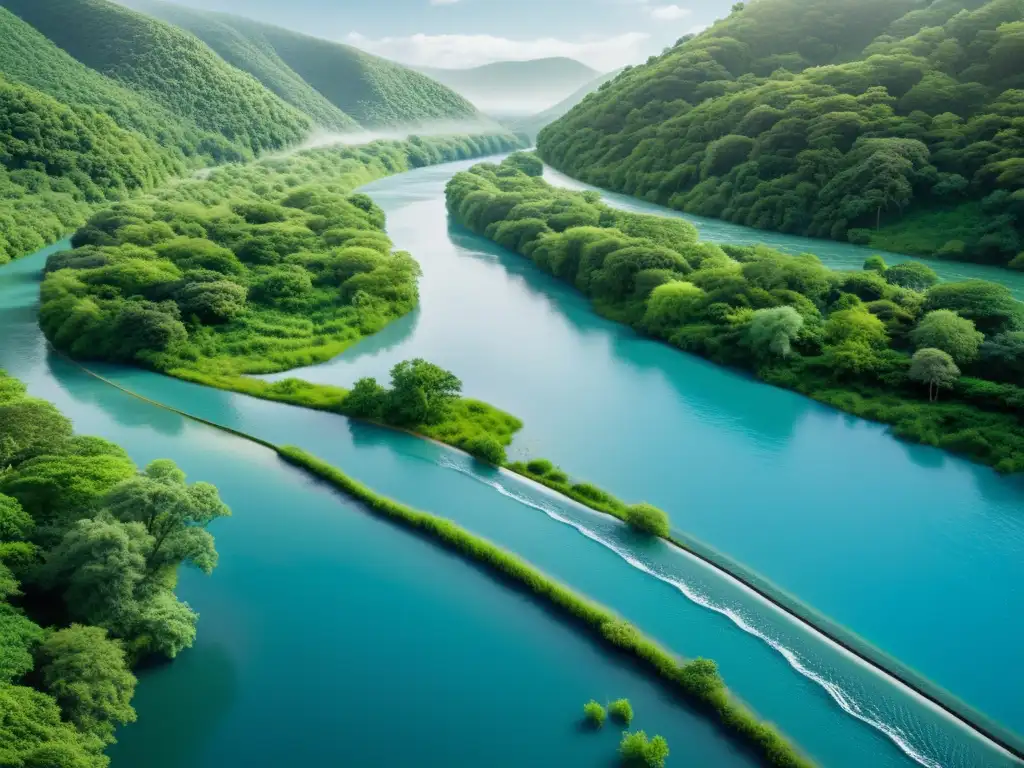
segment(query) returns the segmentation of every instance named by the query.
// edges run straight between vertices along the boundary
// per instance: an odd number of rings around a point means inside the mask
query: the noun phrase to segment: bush
[[[555,469],[553,463],[546,459],[533,459],[526,464],[526,467],[529,472],[541,476],[546,475],[550,472]]]
[[[490,436],[480,436],[469,440],[462,446],[466,451],[475,457],[489,463],[500,466],[506,462],[506,453],[504,447],[494,438]]]
[[[601,728],[606,718],[606,712],[603,706],[594,699],[585,704],[583,709],[585,721],[594,728]]]
[[[547,475],[547,479],[553,483],[560,484],[564,484],[568,482],[568,475],[560,470],[556,469],[551,471]]]
[[[660,537],[667,537],[670,533],[670,522],[668,516],[665,512],[650,504],[640,503],[628,507],[626,511],[626,521],[634,530]]]
[[[624,698],[613,701],[608,707],[608,712],[611,718],[617,722],[628,726],[631,722],[634,716],[633,710],[630,701]]]
[[[625,765],[649,768],[662,768],[669,753],[667,742],[662,736],[656,736],[649,741],[645,731],[625,732],[620,743],[619,752]]]

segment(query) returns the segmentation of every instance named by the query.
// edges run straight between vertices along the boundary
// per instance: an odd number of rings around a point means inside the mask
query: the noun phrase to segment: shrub
[[[867,271],[873,271],[884,274],[887,269],[886,263],[882,256],[878,255],[872,255],[866,259],[863,265],[863,269]],[[856,230],[852,230],[847,235],[851,234]]]
[[[594,728],[601,728],[606,718],[606,712],[603,706],[594,699],[585,704],[583,709],[585,721]]]
[[[667,742],[662,736],[656,736],[649,741],[645,731],[625,732],[620,743],[619,752],[625,765],[630,766],[642,766],[648,768],[662,768],[669,753]]]
[[[640,503],[628,507],[626,511],[626,521],[633,529],[659,537],[667,537],[670,532],[670,523],[667,514],[663,511],[652,505],[644,503]]]
[[[631,704],[628,699],[623,698],[613,701],[608,707],[608,713],[612,719],[620,723],[628,726],[631,722],[634,716]]]
[[[534,474],[543,476],[554,470],[554,465],[548,459],[534,459],[527,463],[526,467],[529,472]]]
[[[547,475],[547,479],[552,482],[558,484],[563,484],[568,482],[568,475],[560,470],[556,469],[551,471]]]
[[[506,453],[504,447],[494,438],[490,436],[480,436],[469,439],[462,447],[472,455],[477,458],[495,465],[502,465],[506,460]]]

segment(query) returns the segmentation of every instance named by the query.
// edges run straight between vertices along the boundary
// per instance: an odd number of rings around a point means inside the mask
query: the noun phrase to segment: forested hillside
[[[0,766],[102,768],[110,763],[103,751],[114,739],[115,728],[136,720],[131,703],[136,683],[131,667],[148,658],[172,658],[193,643],[198,615],[173,594],[180,565],[191,565],[209,574],[218,563],[213,537],[206,529],[213,520],[231,514],[211,484],[186,484],[184,474],[170,460],[157,460],[140,472],[122,448],[101,438],[73,435],[71,422],[50,403],[28,396],[22,383],[0,371],[0,534]]]
[[[2,0],[2,4],[83,64],[118,81],[205,130],[218,132],[239,148],[250,154],[286,146],[309,134],[312,121],[263,87],[259,82],[226,63],[201,41],[177,28],[104,0]]]
[[[670,51],[624,73],[540,134],[538,147],[545,160],[580,179],[679,209],[761,228],[853,241],[898,251],[1024,268],[1024,142],[1024,0],[937,0],[926,7],[910,0],[761,0],[735,6],[732,14],[695,38],[683,38]]]
[[[476,117],[476,110],[462,97],[420,73],[348,46],[312,37],[241,17],[188,8],[154,0],[126,0],[129,5],[185,29],[200,38],[232,65],[251,74],[284,100],[299,108],[325,128],[353,129],[352,118],[366,128],[440,120],[455,120]]]

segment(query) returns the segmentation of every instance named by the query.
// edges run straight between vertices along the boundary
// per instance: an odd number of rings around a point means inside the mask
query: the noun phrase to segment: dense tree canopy
[[[51,256],[42,290],[41,326],[52,343],[76,357],[140,363],[166,371],[194,371],[212,375],[277,371],[328,359],[361,337],[410,311],[417,303],[419,267],[407,252],[395,252],[383,231],[384,214],[368,197],[351,191],[366,181],[408,168],[515,148],[519,141],[508,135],[477,137],[439,137],[310,151],[282,159],[220,169],[206,177],[176,184],[155,196],[113,206],[93,216],[71,239],[76,250]]]
[[[0,477],[0,765],[75,768],[101,768],[109,763],[102,750],[113,741],[116,728],[136,720],[131,703],[136,681],[130,666],[148,656],[172,657],[193,643],[197,616],[173,594],[179,566],[186,563],[209,573],[217,561],[208,524],[229,513],[214,487],[204,483],[186,484],[184,475],[171,461],[155,461],[140,474],[123,449],[99,438],[72,435],[70,422],[48,403],[28,397],[20,383],[0,373],[0,444],[4,452]]]
[[[1024,209],[1024,175],[1020,158],[1024,92],[1020,64],[1024,8],[1018,0],[958,3],[934,0],[926,9],[911,0],[761,0],[736,6],[730,16],[694,38],[687,38],[643,66],[630,68],[540,133],[537,146],[545,160],[580,179],[672,207],[760,228],[873,244],[894,251],[1024,267]]]
[[[1024,306],[1003,286],[978,280],[934,285],[934,272],[914,263],[889,268],[880,260],[872,260],[863,271],[831,271],[812,255],[789,256],[762,246],[720,246],[699,242],[695,228],[678,218],[633,215],[604,206],[595,195],[558,189],[523,171],[522,159],[514,158],[498,165],[484,163],[455,176],[447,187],[448,208],[454,218],[472,230],[530,258],[539,267],[571,283],[592,298],[602,312],[684,349],[718,362],[751,370],[767,381],[792,388],[849,411],[893,424],[900,435],[960,451],[1010,472],[1024,470],[1024,324]],[[940,388],[953,388],[942,404],[929,404]]]

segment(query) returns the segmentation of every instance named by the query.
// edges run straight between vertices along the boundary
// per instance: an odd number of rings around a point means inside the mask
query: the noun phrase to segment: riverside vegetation
[[[597,311],[685,350],[724,364],[748,370],[769,383],[784,386],[851,413],[888,424],[901,437],[962,453],[1006,473],[1024,470],[1024,387],[1024,307],[1001,285],[976,280],[936,285],[934,273],[921,263],[887,268],[880,258],[871,259],[862,271],[831,271],[811,255],[791,256],[763,247],[733,246],[699,242],[695,228],[683,220],[617,211],[601,204],[597,193],[557,190],[539,178],[539,163],[530,156],[515,153],[499,165],[484,163],[454,177],[446,189],[450,213],[468,228],[526,256],[544,270],[571,283],[593,299]]]
[[[1024,268],[1024,166],[1020,139],[1024,117],[1024,4],[1016,0],[760,0],[734,4],[732,14],[697,36],[687,35],[662,54],[624,72],[539,134],[538,151],[551,165],[588,182],[681,210],[766,229],[861,243],[892,251]]]
[[[505,447],[521,424],[510,416],[478,401],[440,399],[446,408],[415,407],[407,397],[398,408],[386,409],[370,403],[371,382],[361,382],[349,407],[346,390],[289,379],[271,384],[245,375],[286,370],[327,360],[417,306],[419,266],[407,252],[394,252],[384,229],[384,214],[369,197],[351,191],[375,178],[429,164],[494,153],[516,147],[519,140],[506,134],[475,137],[438,137],[376,142],[364,146],[312,150],[289,157],[218,169],[205,178],[182,181],[151,196],[120,203],[96,214],[72,237],[73,250],[51,255],[41,291],[40,326],[54,346],[76,358],[136,364],[187,380],[275,400],[369,418],[427,434],[500,464]],[[424,363],[397,377],[393,404],[409,392],[429,395],[445,373]]]
[[[292,146],[318,130],[357,130],[360,126],[474,118],[477,112],[454,92],[409,69],[340,46],[231,17],[213,18],[196,11],[196,23],[207,23],[216,51],[184,30],[105,0],[4,0],[0,5],[0,224],[0,264],[42,248],[82,224],[91,211],[159,186],[191,169],[222,163],[248,161],[259,155]],[[330,88],[323,81],[330,71]]]
[[[198,616],[173,594],[179,566],[189,564],[209,574],[217,564],[217,554],[208,524],[230,513],[211,484],[186,484],[184,474],[169,460],[156,460],[140,472],[122,448],[101,438],[74,435],[70,421],[48,402],[27,396],[21,382],[0,372],[0,713],[0,765],[22,767],[101,768],[110,762],[102,753],[119,726],[136,720],[131,703],[136,681],[131,668],[150,658],[171,658],[194,641]]]
[[[414,509],[380,495],[344,474],[338,469],[295,447],[286,446],[276,449],[283,459],[311,472],[348,495],[360,500],[373,512],[428,537],[542,600],[592,633],[597,640],[636,659],[673,689],[712,715],[721,726],[753,748],[771,765],[808,768],[812,764],[794,749],[772,726],[759,722],[751,712],[728,692],[714,662],[704,658],[683,662],[642,634],[638,628],[548,577],[521,559],[446,519]],[[663,741],[639,754],[656,757],[662,752]]]

